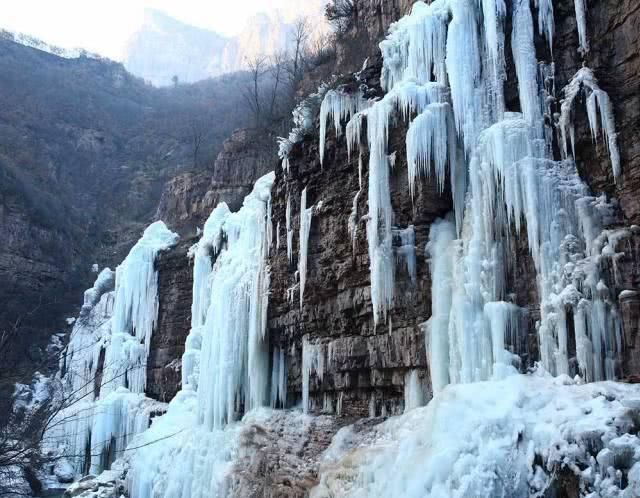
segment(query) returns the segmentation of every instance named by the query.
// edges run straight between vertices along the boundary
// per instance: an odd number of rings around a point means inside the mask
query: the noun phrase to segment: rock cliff
[[[397,152],[391,182],[394,218],[397,284],[391,323],[374,326],[369,285],[369,264],[365,232],[367,160],[365,151],[362,170],[363,186],[359,184],[357,153],[348,158],[344,138],[330,134],[327,141],[324,165],[320,166],[318,136],[309,137],[292,149],[289,175],[284,175],[278,163],[236,145],[244,140],[237,134],[232,137],[216,163],[217,173],[178,176],[165,192],[159,213],[177,225],[201,226],[216,202],[225,201],[235,208],[257,174],[275,168],[277,176],[273,191],[272,220],[279,246],[270,256],[271,288],[269,311],[269,330],[272,346],[287,352],[289,405],[301,402],[303,375],[302,367],[303,349],[321,350],[328,360],[322,372],[311,371],[310,399],[314,411],[360,416],[400,413],[404,405],[404,387],[412,370],[417,373],[425,398],[431,395],[423,325],[431,316],[431,286],[428,260],[424,251],[431,223],[453,209],[448,187],[442,193],[433,180],[420,183],[413,199],[409,194],[406,170],[405,131],[401,124],[391,131],[390,150]],[[576,150],[579,170],[595,194],[605,193],[619,200],[618,226],[629,226],[639,222],[639,210],[636,193],[639,171],[640,112],[637,43],[634,34],[640,21],[640,10],[636,1],[598,3],[590,6],[588,24],[592,42],[590,51],[583,56],[614,103],[624,173],[616,184],[613,179],[605,146],[593,144],[585,112],[576,117]],[[613,267],[605,277],[617,294],[622,292],[621,303],[626,344],[623,375],[630,378],[638,373],[637,351],[639,286],[638,236],[634,230],[633,235],[621,241],[617,250],[625,253],[615,276]],[[365,37],[369,61],[358,82],[347,76],[341,80],[347,90],[365,84],[371,96],[381,93],[379,85],[380,65],[377,43],[391,23],[409,11],[411,1],[383,1],[362,10],[351,37]],[[553,49],[556,72],[555,87],[558,94],[581,66],[573,1],[561,1],[555,6],[556,26]],[[517,304],[528,309],[528,326],[533,330],[538,319],[535,273],[526,242],[521,240],[512,250],[513,265],[508,286]],[[299,301],[298,259],[301,192],[307,188],[307,207],[314,206],[308,245],[307,277],[302,306]],[[415,236],[417,274],[413,282],[403,265],[400,232],[412,226]],[[527,343],[510,345],[524,357],[523,369],[540,358],[534,332]],[[293,259],[287,257],[286,209],[290,202],[293,237]],[[360,69],[346,52],[337,52],[341,68]],[[551,60],[542,43],[538,45],[540,59]],[[507,85],[507,99],[515,90]]]

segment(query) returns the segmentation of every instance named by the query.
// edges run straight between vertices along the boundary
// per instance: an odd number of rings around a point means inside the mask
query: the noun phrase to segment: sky
[[[48,43],[66,48],[82,48],[119,61],[127,40],[141,23],[145,7],[159,9],[179,20],[229,36],[237,34],[249,17],[257,12],[271,10],[291,4],[291,0],[0,0],[0,28],[32,35]]]

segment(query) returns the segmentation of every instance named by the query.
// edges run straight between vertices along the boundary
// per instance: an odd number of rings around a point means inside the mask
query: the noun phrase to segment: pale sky
[[[32,35],[51,44],[67,48],[82,48],[117,60],[121,58],[122,49],[131,33],[141,24],[144,8],[153,8],[161,10],[173,17],[187,23],[210,29],[225,35],[234,35],[238,33],[246,21],[252,14],[281,7],[292,0],[0,0],[0,28],[7,29]],[[296,0],[303,3],[307,0]]]

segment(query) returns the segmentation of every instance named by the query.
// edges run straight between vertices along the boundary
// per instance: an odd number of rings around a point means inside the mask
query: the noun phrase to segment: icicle
[[[514,0],[512,46],[513,56],[518,80],[519,96],[522,112],[529,125],[542,127],[541,119],[542,113],[538,80],[538,66],[535,53],[533,22],[529,0]]]
[[[538,26],[539,33],[545,37],[549,44],[550,51],[553,49],[553,39],[555,31],[555,23],[553,5],[552,0],[534,0],[538,9],[538,20],[539,28]]]
[[[300,289],[300,307],[302,310],[306,280],[307,265],[308,245],[309,236],[314,207],[307,208],[307,191],[306,186],[302,193],[301,198],[300,228],[299,239],[299,253],[298,262]]]
[[[412,283],[415,283],[417,279],[416,256],[415,237],[415,229],[412,224],[405,229],[393,229],[393,237],[399,239],[399,245],[397,248],[397,256],[400,261],[404,262],[405,267]]]
[[[389,169],[387,147],[389,118],[393,108],[390,101],[384,100],[370,108],[367,115],[368,121],[367,130],[370,149],[368,198],[369,212],[367,227],[367,237],[369,248],[370,271],[371,277],[371,298],[373,306],[374,322],[378,324],[381,313],[385,319],[392,304],[394,292],[394,270],[392,248],[392,211],[389,184]]]
[[[429,335],[427,342],[429,346],[429,363],[431,371],[432,386],[434,393],[439,391],[449,383],[449,341],[450,317],[452,310],[453,260],[453,242],[455,238],[455,227],[451,221],[445,220],[436,220],[431,227],[427,249],[430,259],[430,264],[432,279],[432,315],[427,328]]]
[[[413,409],[418,408],[424,405],[424,399],[422,387],[417,370],[412,370],[405,375],[404,394],[404,409],[405,413]]]
[[[273,408],[280,407],[285,408],[287,399],[287,390],[286,381],[287,377],[286,362],[286,354],[284,350],[276,347],[273,351],[271,383],[271,393],[270,406]]]
[[[448,103],[433,103],[428,106],[423,113],[419,114],[411,124],[407,133],[406,140],[410,194],[414,197],[417,177],[421,175],[429,177],[433,168],[440,191],[444,190],[446,175],[445,167],[448,161],[454,160],[456,156],[456,137],[451,108]]]
[[[587,105],[587,115],[594,140],[597,140],[599,127],[601,128],[609,152],[614,178],[617,182],[621,173],[621,165],[612,103],[607,93],[601,90],[593,73],[589,68],[584,67],[578,71],[564,90],[565,97],[561,105],[561,113],[558,124],[561,134],[561,144],[564,157],[568,157],[567,140],[571,143],[573,153],[575,157],[575,132],[572,120],[572,112],[576,99],[582,90],[585,94]],[[597,112],[599,108],[601,123],[597,122]]]
[[[157,283],[157,272],[154,266],[155,259],[159,251],[169,248],[177,242],[178,236],[167,229],[163,222],[158,221],[147,228],[138,243],[134,246],[125,260],[116,270],[116,280],[115,301],[112,322],[112,334],[110,343],[106,350],[104,378],[111,380],[106,389],[114,389],[118,386],[127,386],[132,392],[143,393],[146,386],[146,362],[151,342],[151,337],[157,317],[158,306]]]
[[[359,111],[367,106],[368,102],[364,99],[360,93],[354,95],[350,95],[337,90],[328,90],[325,95],[320,108],[320,163],[323,164],[324,158],[327,120],[333,116],[333,122],[336,134],[339,137],[342,133],[342,121],[348,120]]]
[[[302,375],[303,379],[302,392],[303,399],[302,401],[304,414],[308,413],[311,407],[309,402],[310,380],[312,373],[316,374],[321,383],[323,379],[325,363],[325,350],[323,345],[319,343],[315,344],[310,343],[307,335],[303,336],[302,365]]]
[[[381,79],[381,83],[384,90],[389,91],[398,83],[409,79],[414,79],[420,83],[425,83],[431,80],[431,75],[435,74],[437,82],[446,83],[445,53],[448,17],[449,13],[446,2],[436,1],[429,5],[419,2],[415,2],[410,16],[406,16],[399,21],[393,24],[387,37],[380,45],[383,56],[383,67]]]
[[[352,254],[355,258],[357,241],[358,225],[358,203],[360,195],[362,191],[361,188],[354,196],[352,204],[352,209],[350,215],[348,219],[348,232],[351,238],[352,242]]]
[[[587,32],[587,13],[586,0],[574,0],[578,33],[579,39],[579,50],[582,55],[586,55],[587,52],[589,52],[589,44]]]
[[[291,199],[289,195],[287,196],[286,213],[286,221],[287,243],[287,256],[290,263],[292,262],[293,254],[293,231],[291,219]]]

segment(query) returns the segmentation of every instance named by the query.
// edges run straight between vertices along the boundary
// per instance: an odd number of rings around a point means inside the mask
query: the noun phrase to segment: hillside
[[[15,347],[37,353],[39,341],[31,333],[44,330],[48,334],[63,327],[65,315],[76,307],[72,304],[91,279],[91,267],[96,262],[100,267],[117,264],[155,213],[165,182],[182,171],[211,168],[223,142],[233,130],[248,123],[239,92],[244,76],[234,76],[166,89],[156,89],[130,74],[119,63],[86,57],[64,58],[0,38],[0,234],[0,303],[0,330],[10,329],[20,319],[21,335],[29,338],[28,345]],[[196,154],[193,147],[196,137],[200,144]]]

